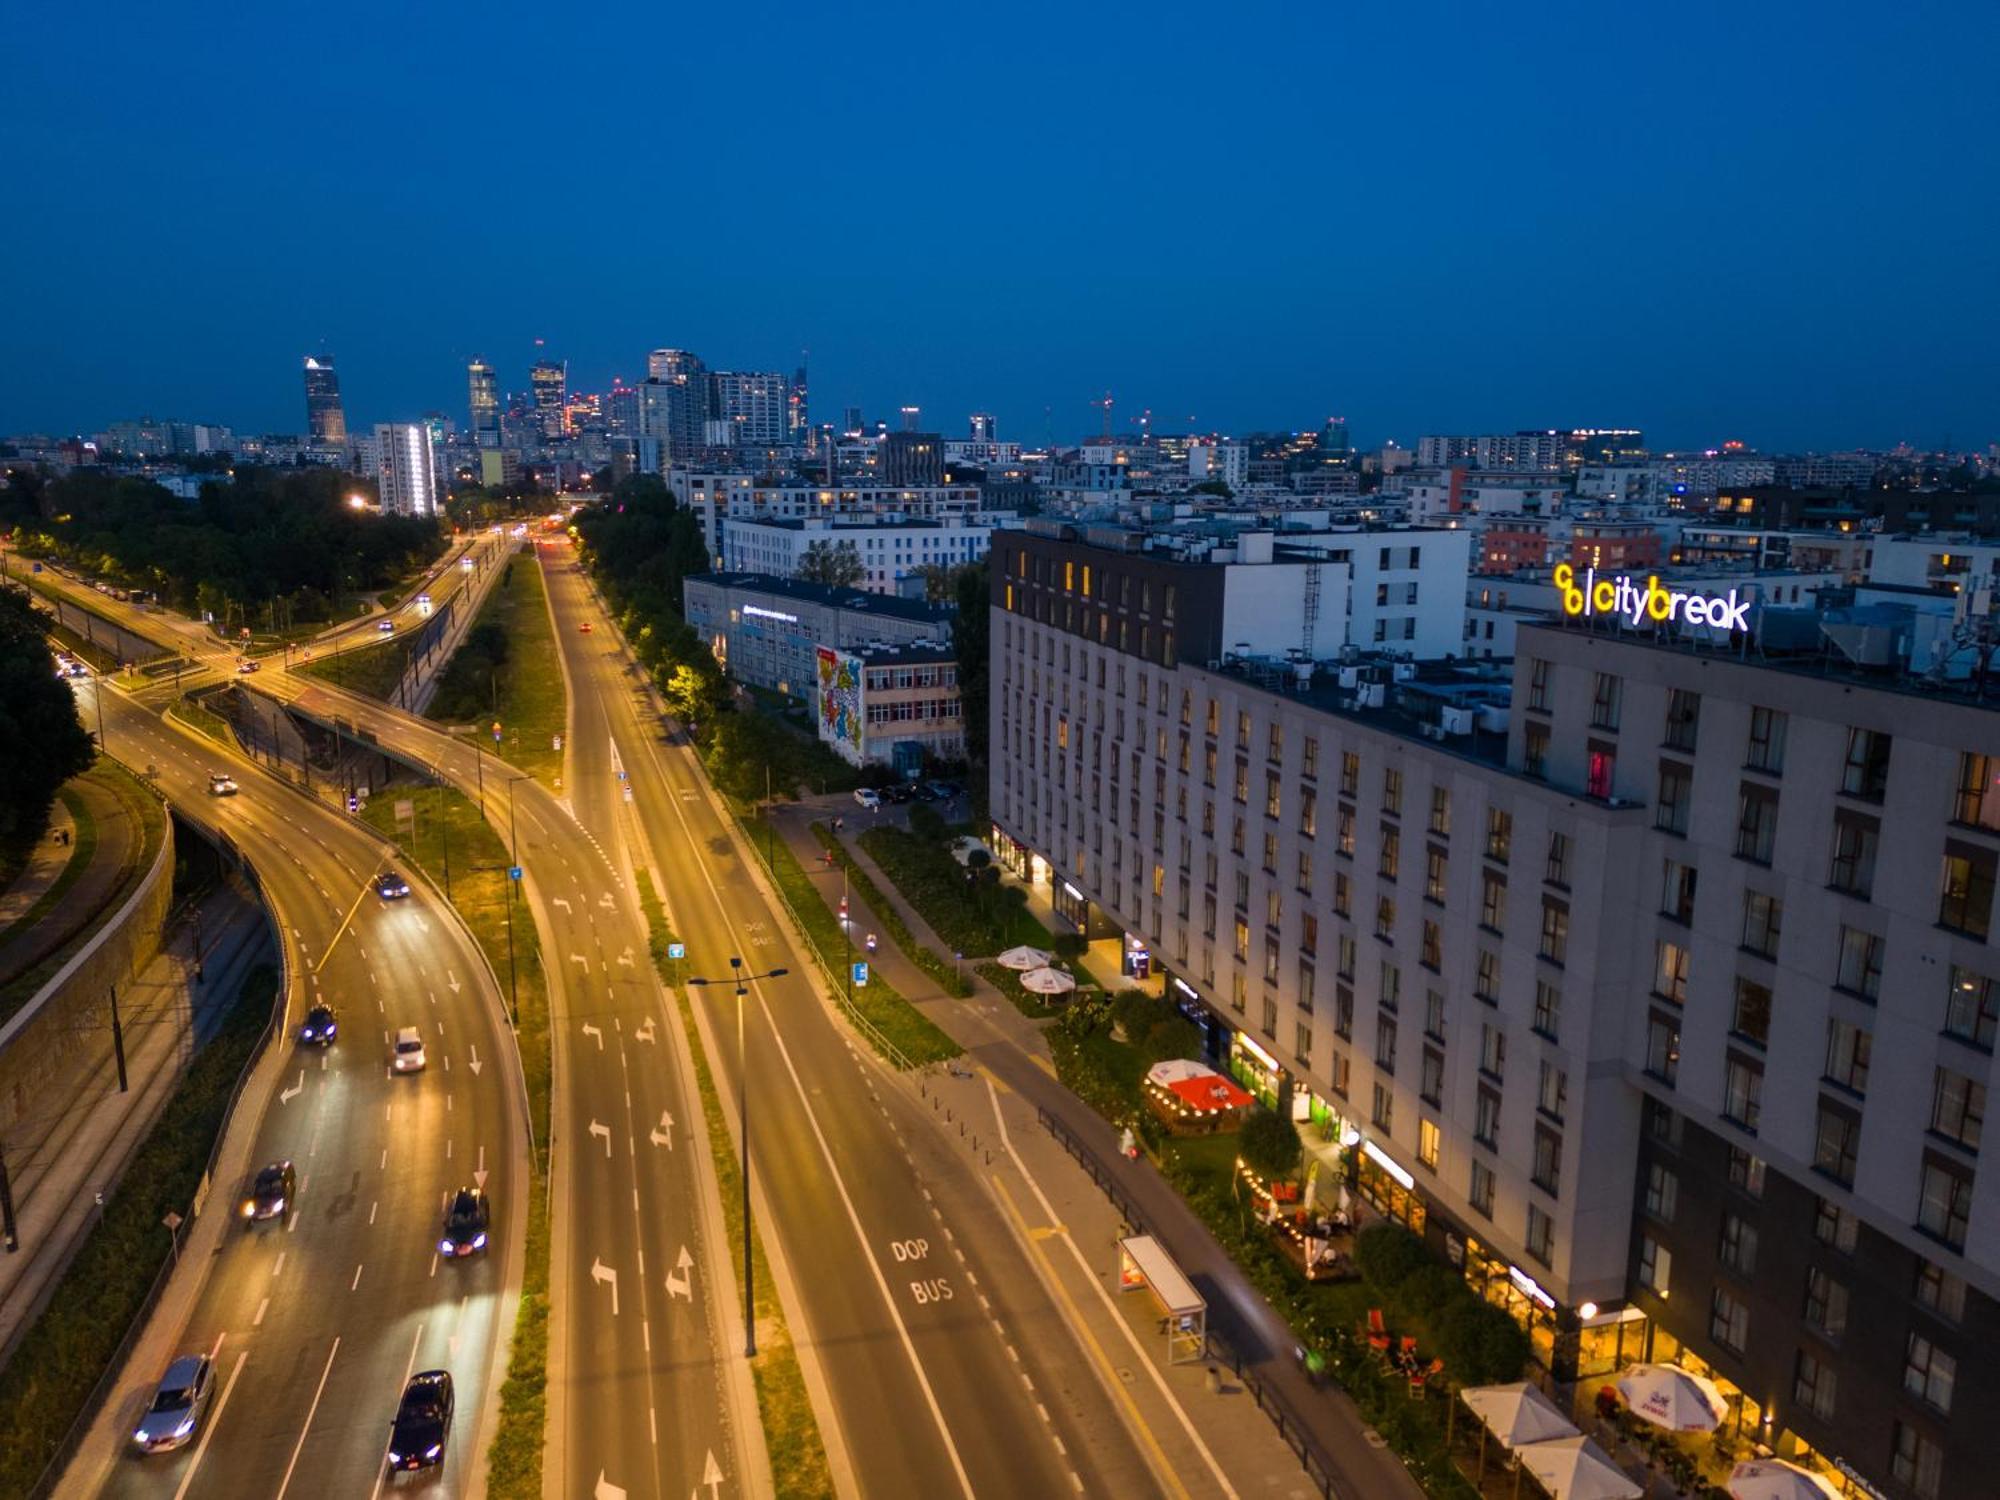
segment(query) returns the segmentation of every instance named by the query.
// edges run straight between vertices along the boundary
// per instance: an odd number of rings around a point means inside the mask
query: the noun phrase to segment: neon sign
[[[776,621],[795,624],[799,622],[798,616],[753,605],[743,605],[742,612],[745,616],[770,619]]]
[[[1656,575],[1648,576],[1643,586],[1624,574],[1598,578],[1594,568],[1586,569],[1580,580],[1571,563],[1557,565],[1552,578],[1560,593],[1564,615],[1572,617],[1615,615],[1636,628],[1645,622],[1666,623],[1679,619],[1689,624],[1725,630],[1747,630],[1748,599],[1741,599],[1733,587],[1725,597],[1664,588]]]

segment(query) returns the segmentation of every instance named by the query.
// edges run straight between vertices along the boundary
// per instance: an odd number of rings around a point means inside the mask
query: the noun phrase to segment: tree
[[[57,677],[40,620],[18,595],[0,592],[0,742],[9,745],[8,774],[0,779],[0,842],[30,842],[40,837],[58,789],[65,780],[89,766],[93,757],[91,739],[78,718],[76,701],[67,682]]]
[[[797,576],[803,581],[837,587],[856,587],[865,579],[865,570],[856,545],[851,541],[833,542],[820,539],[809,544],[798,565]]]
[[[1217,496],[1226,500],[1233,497],[1233,491],[1226,481],[1219,479],[1207,479],[1190,487],[1193,492]]]
[[[990,608],[989,562],[983,560],[956,570],[953,581],[956,610],[953,625],[953,641],[968,760],[975,766],[984,766],[987,757]]]
[[[1273,1111],[1259,1107],[1241,1125],[1238,1136],[1238,1148],[1243,1161],[1260,1176],[1270,1180],[1284,1178],[1296,1170],[1302,1157],[1302,1145],[1296,1126],[1289,1120]]]
[[[720,684],[700,671],[694,664],[683,662],[674,667],[662,687],[669,711],[684,723],[697,723],[708,720],[718,708],[721,700]]]
[[[957,599],[961,576],[971,570],[984,568],[982,561],[955,565],[926,563],[919,566],[913,575],[923,580],[925,602],[932,604],[950,604]]]

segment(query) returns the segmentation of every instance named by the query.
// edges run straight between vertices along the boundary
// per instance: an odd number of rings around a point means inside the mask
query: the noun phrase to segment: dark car
[[[938,800],[939,795],[935,789],[936,783],[926,781],[911,784],[914,798],[919,801],[928,802]]]
[[[299,1036],[300,1042],[329,1047],[335,1040],[337,1033],[337,1018],[333,1008],[324,1004],[315,1004],[308,1011],[300,1028]]]
[[[243,1218],[254,1221],[282,1218],[296,1194],[296,1177],[293,1165],[289,1160],[268,1164],[259,1171],[242,1205]]]
[[[191,1439],[207,1409],[213,1389],[213,1371],[210,1356],[192,1353],[175,1359],[165,1373],[133,1434],[134,1445],[143,1453],[167,1451],[181,1447]]]
[[[481,1189],[461,1187],[454,1195],[446,1211],[442,1235],[438,1247],[440,1255],[447,1258],[459,1258],[482,1252],[486,1249],[490,1219],[490,1204]]]
[[[394,1419],[386,1458],[389,1471],[408,1471],[441,1465],[453,1415],[453,1385],[450,1373],[441,1369],[415,1373],[406,1386]]]
[[[883,802],[900,805],[909,802],[913,795],[911,786],[907,783],[898,783],[887,784],[878,790]]]
[[[931,800],[949,800],[956,796],[958,789],[954,784],[943,780],[930,780],[923,784]]]
[[[393,900],[407,898],[411,892],[408,882],[392,870],[385,870],[374,879],[374,890],[382,900]]]

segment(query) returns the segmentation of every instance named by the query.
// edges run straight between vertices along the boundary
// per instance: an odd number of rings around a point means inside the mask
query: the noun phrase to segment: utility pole
[[[0,1233],[4,1234],[5,1249],[9,1254],[18,1252],[19,1242],[11,1185],[6,1166],[4,1144],[0,1142]]]
[[[119,1083],[119,1092],[129,1092],[129,1086],[121,1023],[115,984],[109,987],[110,1007],[110,1017],[115,1060]]]

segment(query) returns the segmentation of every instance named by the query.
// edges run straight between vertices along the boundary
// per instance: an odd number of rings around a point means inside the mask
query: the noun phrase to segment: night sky
[[[647,347],[687,346],[719,368],[788,368],[810,347],[814,418],[921,403],[928,425],[959,433],[974,408],[1029,443],[1097,430],[1091,399],[1112,391],[1123,420],[1150,406],[1161,430],[1308,426],[1344,413],[1358,441],[1565,424],[1643,426],[1658,448],[1743,439],[1765,450],[2000,440],[2000,4],[1964,3],[1494,4],[786,6],[660,4],[179,6],[114,0],[94,6],[12,6],[0,103],[0,432],[84,430],[143,413],[287,432],[304,427],[299,357],[323,346],[337,356],[351,424],[444,410],[464,422],[464,359],[484,353],[519,390],[540,337],[585,389],[643,377]]]

